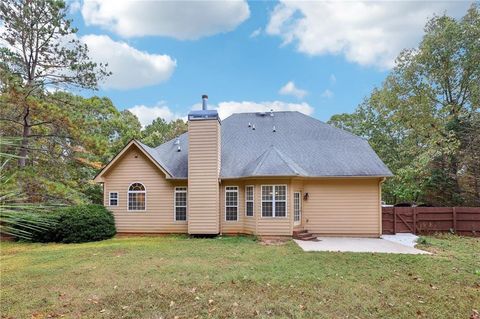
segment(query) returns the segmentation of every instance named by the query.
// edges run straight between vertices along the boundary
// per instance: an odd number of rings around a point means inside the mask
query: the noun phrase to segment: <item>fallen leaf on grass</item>
[[[214,301],[215,300],[209,299],[208,302],[210,304],[212,304]]]
[[[121,309],[124,310],[128,309],[130,307],[128,306],[122,306]]]
[[[103,313],[106,311],[106,310],[107,309],[103,309],[98,312]]]
[[[170,302],[170,307],[173,307],[175,304],[175,302],[173,301]]]

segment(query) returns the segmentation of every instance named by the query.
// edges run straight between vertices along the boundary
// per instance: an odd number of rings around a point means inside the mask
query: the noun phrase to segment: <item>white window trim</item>
[[[260,186],[261,206],[261,214],[260,218],[264,218],[268,219],[275,218],[280,219],[284,219],[288,218],[288,189],[288,185],[286,184],[266,184]],[[285,186],[285,216],[275,216],[275,187],[278,186]],[[272,216],[264,216],[263,213],[263,202],[269,202],[271,201],[263,200],[263,196],[262,192],[264,186],[272,186],[273,188],[272,209]]]
[[[188,221],[188,208],[187,210],[188,204],[188,187],[186,186],[179,186],[174,188],[174,210],[173,214],[174,222],[184,223]],[[186,202],[185,206],[178,206],[181,207],[185,207],[186,209],[186,219],[184,220],[177,220],[176,207],[177,209],[176,200],[176,196],[177,192],[180,193],[186,193]],[[186,190],[180,190],[182,191],[177,190],[180,188],[184,188]]]
[[[253,185],[246,185],[245,188],[245,216],[251,218],[255,216],[255,186]],[[252,216],[248,216],[247,213],[247,202],[252,202],[253,206],[253,212]],[[247,189],[248,187],[252,187],[252,198],[251,200],[247,200]]]
[[[108,206],[115,207],[119,206],[119,192],[113,191],[114,192],[109,192],[108,205]],[[116,197],[117,203],[117,205],[111,205],[111,198],[112,200],[111,195],[112,193],[116,193],[117,195],[117,199]]]
[[[238,186],[225,186],[224,191],[225,195],[224,193],[224,216],[225,222],[238,222],[239,220],[239,213],[238,209],[239,203],[239,190]],[[237,212],[236,216],[237,216],[236,220],[227,220],[226,216],[227,214],[227,191],[227,187],[231,187],[236,189],[237,196],[237,200],[236,204]],[[232,192],[234,190],[229,190],[228,192]],[[235,207],[233,206],[228,206],[229,207]]]
[[[130,183],[127,189],[127,211],[138,212],[143,212],[147,210],[147,189],[144,183],[138,181]],[[142,210],[137,210],[139,209],[134,210],[130,210],[129,207],[129,200],[130,202],[129,194],[132,193],[144,193],[145,195],[145,208]],[[134,184],[136,184],[137,183],[142,184],[145,189],[145,191],[130,191],[130,187]]]

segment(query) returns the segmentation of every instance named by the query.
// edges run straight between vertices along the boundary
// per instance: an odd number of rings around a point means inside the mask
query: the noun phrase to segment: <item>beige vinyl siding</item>
[[[304,180],[304,192],[309,194],[308,200],[303,202],[304,228],[313,233],[327,235],[337,235],[370,236],[375,237],[381,234],[379,203],[380,195],[379,179],[366,179],[359,178],[355,179],[338,179]]]
[[[166,180],[164,175],[136,146],[132,145],[107,173],[104,177],[104,202],[106,207],[113,212],[118,233],[119,232],[152,233],[187,233],[187,222],[183,221],[178,222],[174,221],[174,214],[173,199],[175,186],[186,186],[186,182],[178,182],[174,183]],[[127,211],[128,188],[130,184],[135,182],[140,182],[146,187],[146,211]],[[109,192],[118,192],[119,199],[118,206],[109,206]]]
[[[246,233],[244,225],[245,219],[244,208],[245,210],[244,201],[244,187],[243,181],[230,181],[221,184],[221,196],[220,201],[221,205],[220,207],[221,215],[220,213],[221,228],[221,232],[227,234],[242,233]],[[225,191],[227,186],[234,186],[238,187],[238,221],[225,221]]]
[[[251,182],[247,180],[243,185],[242,189],[243,197],[243,208],[241,213],[242,213],[244,220],[244,229],[245,233],[250,234],[255,234],[256,232],[256,217],[258,216],[259,212],[256,206],[257,202],[259,199],[257,196],[256,191],[258,187],[255,183],[251,183]],[[254,214],[255,215],[246,217],[245,204],[245,188],[248,184],[248,186],[253,186],[254,188]]]
[[[189,122],[189,127],[188,188],[188,232],[192,234],[215,234],[220,232],[219,221],[219,198],[220,194],[219,185],[219,171],[220,165],[219,161],[220,145],[220,123],[216,120],[195,120]]]
[[[246,179],[244,180],[227,180],[222,182],[221,189],[221,225],[222,233],[230,234],[237,233],[255,234],[265,236],[288,236],[292,235],[293,217],[291,213],[293,210],[292,202],[293,198],[291,194],[290,185],[290,181],[286,179],[277,180],[267,179],[260,179],[252,180]],[[266,217],[261,216],[261,185],[287,185],[287,216],[282,218]],[[225,221],[225,186],[238,186],[239,194],[239,221]],[[245,185],[254,186],[254,217],[249,217],[245,216]]]
[[[263,236],[292,236],[292,230],[291,197],[290,180],[288,179],[260,179],[252,181],[255,186],[255,215],[257,224],[256,227],[256,234]],[[262,211],[261,207],[262,203],[261,190],[262,185],[287,185],[287,217],[262,217]]]

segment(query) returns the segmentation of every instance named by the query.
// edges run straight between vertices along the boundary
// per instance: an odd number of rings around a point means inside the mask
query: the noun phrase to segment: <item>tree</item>
[[[384,82],[381,88],[374,90],[369,98],[361,104],[353,115],[343,114],[332,117],[330,122],[339,127],[348,129],[354,133],[368,138],[372,146],[396,175],[385,184],[385,196],[392,201],[421,201],[439,205],[480,205],[480,147],[478,142],[480,133],[479,110],[480,102],[480,16],[478,4],[474,4],[460,21],[444,15],[432,18],[426,25],[425,34],[418,48],[405,50],[397,58],[395,67]]]
[[[18,171],[15,175],[17,183],[21,188],[29,202],[51,202],[71,204],[78,204],[92,201],[98,202],[101,191],[91,180],[98,170],[107,162],[132,138],[141,138],[141,126],[137,118],[128,111],[119,112],[110,99],[97,97],[85,98],[66,92],[59,91],[49,94],[48,99],[34,97],[30,98],[31,103],[35,105],[35,112],[32,112],[31,121],[36,122],[46,121],[50,123],[32,128],[32,135],[39,135],[34,139],[29,140],[29,165],[19,171],[13,161],[5,167],[6,171]],[[6,122],[2,127],[2,135],[17,136],[21,139],[21,127],[10,122]],[[17,109],[15,103],[2,103],[2,114],[13,114]],[[8,90],[0,95],[0,101],[13,100],[15,95]],[[14,145],[8,145],[11,151],[19,149]]]
[[[156,118],[150,125],[146,126],[142,134],[142,142],[152,147],[155,147],[168,141],[186,132],[188,127],[186,123],[181,119],[174,120],[167,123],[163,118]]]
[[[22,130],[22,140],[19,152],[19,167],[24,169],[29,151],[29,141],[33,138],[37,138],[39,134],[32,134],[32,128],[40,127],[51,122],[47,119],[43,121],[32,121],[32,116],[37,110],[38,97],[48,94],[47,89],[71,87],[71,86],[92,89],[97,89],[98,81],[110,74],[106,70],[106,65],[93,63],[89,58],[87,46],[76,37],[77,28],[72,27],[72,21],[66,18],[67,9],[64,2],[59,0],[5,0],[0,3],[0,18],[3,22],[4,30],[0,37],[7,45],[0,49],[1,71],[4,76],[2,86],[14,91],[15,100],[11,101],[18,108],[7,117],[2,114],[2,121],[8,121],[20,126]]]

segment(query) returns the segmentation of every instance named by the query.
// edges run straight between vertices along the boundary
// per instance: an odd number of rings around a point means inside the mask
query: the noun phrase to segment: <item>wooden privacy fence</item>
[[[480,236],[480,207],[382,207],[382,224],[383,234],[409,233],[420,234],[429,234],[437,232],[453,232],[460,235],[475,236]]]

